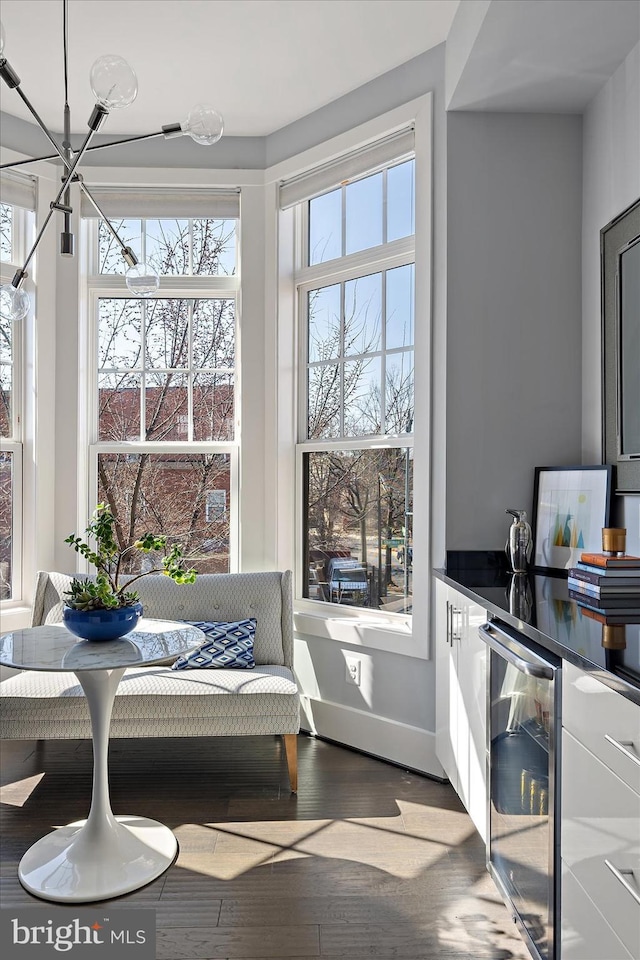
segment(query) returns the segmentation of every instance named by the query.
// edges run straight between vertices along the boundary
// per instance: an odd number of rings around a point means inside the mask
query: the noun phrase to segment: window
[[[22,598],[22,522],[23,502],[22,469],[23,425],[22,371],[24,326],[30,320],[12,321],[0,315],[0,601],[16,601]],[[3,174],[2,183],[3,201],[0,205],[0,272],[3,283],[10,282],[15,272],[22,264],[33,235],[34,217],[32,210],[18,204],[4,202],[5,197],[11,198],[15,194],[17,199],[33,208],[35,204],[35,189],[32,180],[13,175],[9,181]],[[27,284],[28,293],[33,294],[33,284]]]
[[[91,460],[93,502],[107,501],[116,515],[118,537],[124,546],[150,529],[182,544],[198,572],[228,572],[232,567],[231,546],[237,509],[237,369],[236,362],[238,277],[237,264],[237,216],[163,216],[159,215],[111,219],[121,239],[133,248],[140,260],[150,262],[162,277],[159,293],[149,299],[131,297],[126,290],[119,247],[102,221],[88,220],[88,247],[94,264],[89,278],[93,365],[95,381]],[[179,206],[179,197],[168,204],[172,214]],[[187,215],[194,198],[185,198]]]
[[[302,489],[303,596],[309,599],[405,614],[412,612],[413,515],[414,327],[414,205],[415,159],[405,156],[299,203],[297,219],[303,238],[304,264],[296,276],[302,352],[300,367],[300,423],[298,451]]]
[[[206,523],[212,523],[224,519],[227,511],[227,491],[224,489],[207,491],[206,498]]]

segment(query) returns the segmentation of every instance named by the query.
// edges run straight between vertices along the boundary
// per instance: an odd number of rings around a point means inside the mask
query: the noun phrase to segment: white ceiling
[[[133,134],[158,130],[161,125],[184,120],[191,107],[199,102],[210,103],[224,116],[226,136],[266,136],[445,41],[460,0],[68,0],[69,98],[73,132],[84,132],[94,102],[88,79],[91,65],[100,54],[115,53],[125,57],[138,75],[138,99],[125,110],[113,110],[105,127],[109,134]],[[2,0],[0,10],[6,36],[5,57],[21,79],[21,88],[47,125],[56,132],[62,131],[63,81],[62,25],[63,0]],[[17,117],[31,119],[19,96],[0,83],[0,110]]]
[[[458,62],[455,84],[447,103],[448,109],[581,113],[638,41],[640,34],[640,0],[515,0],[489,3],[484,0],[471,0],[483,16],[476,16],[473,30],[467,26],[473,17],[459,15],[448,38],[447,57]],[[466,15],[474,12],[465,0],[460,12]]]

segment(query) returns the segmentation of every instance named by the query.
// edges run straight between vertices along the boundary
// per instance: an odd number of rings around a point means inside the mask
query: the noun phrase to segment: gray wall
[[[452,112],[447,114],[447,235],[446,544],[448,549],[494,549],[504,547],[508,526],[505,507],[532,509],[534,466],[580,464],[581,398],[581,120],[579,116]]]

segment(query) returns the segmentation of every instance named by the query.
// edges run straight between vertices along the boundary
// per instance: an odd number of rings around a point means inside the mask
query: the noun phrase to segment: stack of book
[[[640,614],[640,557],[628,556],[611,556],[601,553],[589,553],[583,552],[577,565],[568,571],[568,588],[569,596],[595,609],[625,615]]]

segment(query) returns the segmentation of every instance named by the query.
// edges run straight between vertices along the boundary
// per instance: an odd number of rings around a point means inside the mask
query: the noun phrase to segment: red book
[[[593,553],[583,552],[580,558],[581,562],[590,565],[605,568],[636,568],[640,571],[640,557],[628,555],[614,557],[601,553]]]

